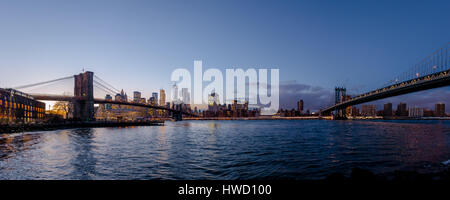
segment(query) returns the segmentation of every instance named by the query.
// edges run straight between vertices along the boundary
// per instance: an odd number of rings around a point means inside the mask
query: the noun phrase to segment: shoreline
[[[16,133],[21,132],[43,131],[58,130],[64,129],[81,128],[91,128],[114,127],[118,127],[141,126],[159,126],[164,125],[164,121],[157,121],[135,122],[113,122],[95,121],[93,122],[71,122],[57,123],[35,124],[16,124],[0,125],[0,134]]]
[[[184,117],[183,120],[206,120],[204,121],[210,120],[341,120],[339,119],[335,119],[331,116],[308,116],[286,117],[270,116],[268,117],[236,117],[238,118],[230,117],[206,117],[196,118]],[[356,118],[352,118],[342,119],[345,120],[450,120],[450,117],[424,117],[420,118],[400,117],[354,117]]]

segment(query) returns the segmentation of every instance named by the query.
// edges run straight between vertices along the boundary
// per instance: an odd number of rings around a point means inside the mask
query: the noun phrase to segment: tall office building
[[[166,99],[165,89],[164,91],[164,89],[160,89],[160,95],[159,104],[160,106],[164,106],[166,102],[165,103]]]
[[[406,104],[404,103],[399,103],[397,107],[396,114],[398,116],[408,116],[407,110],[406,108]]]
[[[155,105],[159,104],[158,103],[158,93],[157,92],[153,92],[152,95],[153,99],[154,97]]]
[[[134,91],[133,94],[133,102],[137,102],[136,103],[141,101],[141,92],[137,91]]]
[[[303,113],[304,107],[304,103],[302,99],[298,101],[297,104],[297,111],[301,113]]]
[[[184,104],[190,104],[190,94],[188,90],[188,88],[182,88],[181,93],[182,100]]]
[[[150,97],[149,100],[149,104],[152,105],[156,105],[156,101],[157,102],[155,97]]]
[[[383,116],[392,116],[393,113],[392,108],[392,103],[387,103],[385,104],[384,105]]]
[[[446,116],[445,111],[445,104],[443,103],[437,103],[439,104],[435,104],[435,108],[434,115],[437,117],[442,117]]]
[[[178,87],[175,82],[174,85],[172,87],[172,102],[177,102],[178,100]]]

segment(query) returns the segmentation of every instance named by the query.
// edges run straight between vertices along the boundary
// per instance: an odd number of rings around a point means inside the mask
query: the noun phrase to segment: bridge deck
[[[190,113],[160,106],[158,106],[146,104],[131,102],[116,101],[100,99],[94,99],[94,103],[99,104],[111,104],[126,105],[133,106],[150,108],[154,109],[167,110],[167,111],[180,113],[182,114],[196,117],[197,115]],[[34,99],[38,100],[49,101],[79,101],[86,100],[85,98],[81,97],[70,96],[60,95],[38,94],[30,94],[32,95]]]

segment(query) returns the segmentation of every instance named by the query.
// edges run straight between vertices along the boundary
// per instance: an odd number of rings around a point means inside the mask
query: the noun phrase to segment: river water
[[[334,172],[347,174],[355,167],[368,169],[376,173],[387,173],[396,170],[430,170],[450,159],[450,121],[336,121],[314,120],[262,120],[260,121],[192,121],[168,122],[163,126],[116,128],[89,128],[7,134],[0,134],[0,179],[228,179],[321,179]]]

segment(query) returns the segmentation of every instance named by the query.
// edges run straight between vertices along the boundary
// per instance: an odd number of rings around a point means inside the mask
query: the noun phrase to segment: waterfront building
[[[439,104],[435,104],[435,109],[434,113],[436,117],[444,117],[446,116],[445,111],[445,104],[443,103],[437,103]]]
[[[351,115],[352,116],[359,116],[360,114],[360,110],[356,107],[351,107],[351,113],[350,111]]]
[[[366,116],[376,116],[376,105],[362,105],[361,108],[361,115]]]
[[[413,118],[422,117],[424,116],[424,109],[422,108],[415,107],[411,107],[407,110],[409,111],[408,114],[409,117],[415,117]]]
[[[383,116],[392,116],[393,114],[392,107],[392,103],[386,103],[385,105],[384,103]]]
[[[32,96],[22,92],[12,89],[0,89],[0,123],[21,122],[33,122],[45,118],[45,103],[35,100]]]
[[[407,107],[406,103],[399,103],[397,107],[396,114],[396,116],[408,116],[408,115],[407,111],[408,112],[406,108]]]
[[[433,117],[434,115],[434,114],[433,110],[429,109],[424,109],[424,111],[422,112],[424,112],[423,116],[426,117]]]
[[[297,110],[301,115],[303,113],[304,107],[304,103],[302,99],[298,101],[297,104]]]

